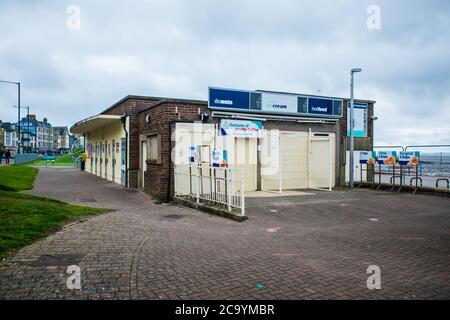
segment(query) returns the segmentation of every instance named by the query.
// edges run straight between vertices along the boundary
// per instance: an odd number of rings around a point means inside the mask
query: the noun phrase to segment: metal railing
[[[410,185],[422,186],[430,188],[443,189],[450,189],[450,183],[445,183],[450,180],[450,162],[448,152],[441,151],[446,148],[450,148],[450,144],[437,144],[435,145],[425,145],[393,146],[377,146],[373,149],[395,149],[403,151],[413,150],[421,152],[420,161],[418,168],[406,166],[378,165],[375,166],[373,176],[377,175],[384,183],[392,185],[392,189],[397,186],[401,189],[402,186]],[[424,149],[428,152],[423,152]],[[438,158],[440,153],[440,160]]]
[[[234,209],[240,210],[240,215],[245,216],[245,203],[244,180],[244,175],[243,170],[224,168],[218,168],[203,164],[201,165],[194,164],[190,165],[174,165],[175,188],[174,192],[175,197],[189,199],[194,201],[198,204],[204,204],[220,208],[226,208],[230,213]]]

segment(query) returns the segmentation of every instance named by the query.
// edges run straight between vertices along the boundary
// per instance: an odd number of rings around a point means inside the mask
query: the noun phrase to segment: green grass
[[[54,162],[48,163],[48,166],[54,166],[52,165],[59,166],[73,166],[75,165],[72,159],[72,155],[70,154],[65,154],[57,157]],[[46,166],[47,162],[44,160],[40,158],[37,159],[26,164],[28,166]]]
[[[36,175],[38,171],[36,168],[32,168],[23,166],[4,166],[0,168],[0,190],[14,191],[27,190],[31,189]]]
[[[106,209],[92,208],[68,204],[60,201],[16,192],[15,191],[27,189],[31,188],[38,169],[22,166],[0,167],[0,260],[6,257],[17,249],[30,244],[37,239],[45,237],[57,230],[67,223],[81,219],[82,217],[101,213],[108,211]]]

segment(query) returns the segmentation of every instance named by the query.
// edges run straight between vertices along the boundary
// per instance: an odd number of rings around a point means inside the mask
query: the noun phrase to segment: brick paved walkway
[[[41,169],[32,193],[79,204],[111,208],[115,211],[70,225],[53,235],[21,250],[0,264],[0,299],[22,298],[27,299],[288,299],[446,299],[450,298],[450,199],[428,196],[371,192],[367,190],[341,191],[294,197],[249,200],[248,221],[239,223],[181,207],[154,204],[150,197],[140,192],[124,190],[119,186],[75,169]],[[74,254],[81,256],[82,290],[70,290],[66,288],[66,266],[49,265],[37,266],[35,262],[41,255]],[[371,291],[366,288],[366,268],[373,264],[381,267],[382,290]]]

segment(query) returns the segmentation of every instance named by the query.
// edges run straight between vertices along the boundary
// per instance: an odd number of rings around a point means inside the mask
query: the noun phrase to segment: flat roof
[[[158,105],[162,102],[183,103],[190,103],[199,104],[203,103],[207,104],[207,100],[202,100],[182,99],[176,98],[162,97],[148,96],[132,95],[128,95],[126,96],[103,111],[99,114],[104,114],[119,105],[128,100],[146,100],[151,101],[158,102],[157,105]],[[154,106],[149,106],[150,107],[143,109],[145,110],[138,111],[140,112],[146,110]]]
[[[141,113],[158,106],[169,103],[184,104],[197,104],[206,105],[209,103],[206,101],[198,100],[178,99],[164,99],[166,100],[161,100],[161,101],[153,105],[147,107],[139,111],[138,113]]]
[[[69,129],[72,134],[81,134],[92,131],[96,129],[112,123],[120,121],[121,116],[115,115],[104,115],[100,114],[100,115],[93,116],[80,121],[75,124]]]

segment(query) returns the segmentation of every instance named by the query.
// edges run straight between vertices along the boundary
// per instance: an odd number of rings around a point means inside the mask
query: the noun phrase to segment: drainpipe
[[[123,127],[124,130],[126,134],[125,141],[125,188],[128,188],[128,132],[126,128],[126,120],[128,116],[127,113],[122,114],[120,121],[121,120]]]

